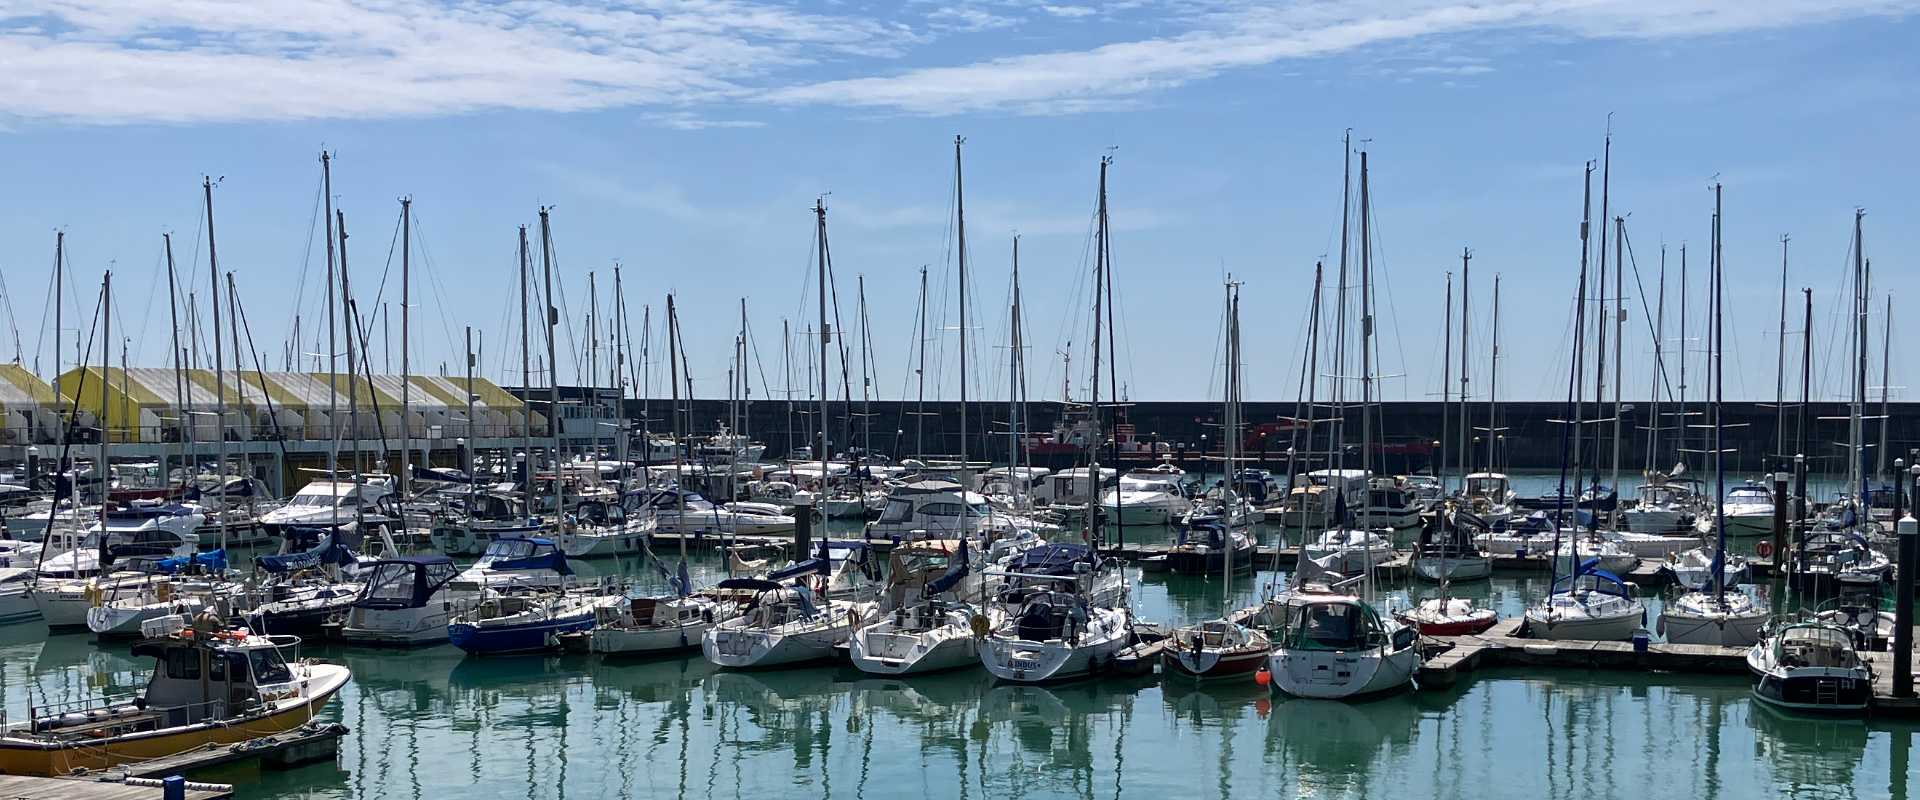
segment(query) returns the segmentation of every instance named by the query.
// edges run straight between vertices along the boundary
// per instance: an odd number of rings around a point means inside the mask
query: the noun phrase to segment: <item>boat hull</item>
[[[1016,683],[1041,683],[1062,681],[1087,676],[1107,667],[1128,642],[1126,636],[1115,633],[1093,641],[1082,640],[1079,645],[1069,646],[1059,641],[1037,642],[991,638],[979,644],[979,660],[996,679]]]
[[[1764,611],[1729,614],[1695,614],[1664,611],[1659,620],[1660,630],[1667,642],[1677,644],[1694,644],[1733,647],[1749,647],[1760,641],[1762,629],[1770,616]]]
[[[591,652],[612,655],[632,655],[636,656],[677,653],[700,649],[703,637],[714,624],[702,621],[684,625],[647,628],[622,628],[610,627],[596,628],[589,633],[589,648]]]
[[[1858,714],[1867,708],[1871,698],[1871,681],[1857,676],[1843,674],[1838,670],[1815,670],[1773,671],[1760,676],[1751,690],[1755,698],[1775,707],[1802,713],[1841,714]]]
[[[1263,648],[1244,648],[1226,651],[1216,650],[1194,650],[1169,647],[1161,651],[1161,666],[1170,675],[1176,675],[1198,680],[1207,680],[1247,676],[1256,672],[1267,663],[1269,651]]]
[[[896,656],[875,652],[863,630],[850,641],[849,651],[853,665],[864,673],[883,675],[923,674],[977,666],[980,662],[971,638],[964,633],[937,639],[928,647],[910,649]]]
[[[585,614],[573,614],[552,619],[509,625],[478,625],[466,623],[456,623],[448,625],[448,640],[468,654],[481,655],[533,652],[558,649],[558,635],[565,633],[590,630],[594,625],[593,614],[589,608]]]
[[[1492,573],[1492,560],[1487,557],[1468,557],[1464,558],[1444,557],[1416,557],[1410,562],[1415,575],[1421,579],[1432,582],[1448,581],[1453,582],[1480,580],[1489,578]]]
[[[1630,639],[1635,631],[1643,624],[1643,611],[1624,615],[1599,617],[1571,617],[1558,614],[1550,620],[1536,609],[1529,609],[1526,615],[1529,634],[1532,638],[1566,641],[1624,641]]]
[[[449,639],[449,625],[450,610],[444,601],[432,600],[426,606],[390,609],[357,607],[349,612],[348,621],[341,634],[343,639],[350,644],[374,646],[413,647],[447,643]]]
[[[1350,699],[1400,690],[1410,685],[1420,662],[1417,647],[1409,646],[1396,651],[1385,651],[1381,648],[1355,652],[1344,651],[1276,649],[1269,658],[1268,664],[1273,686],[1280,691],[1291,696],[1314,699]]]

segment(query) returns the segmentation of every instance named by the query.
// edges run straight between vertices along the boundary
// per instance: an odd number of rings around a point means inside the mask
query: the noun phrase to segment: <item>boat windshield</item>
[[[1493,477],[1468,478],[1466,493],[1470,497],[1491,497],[1503,494],[1506,490],[1506,479]]]
[[[267,647],[250,651],[249,656],[256,684],[261,685],[287,683],[293,681],[293,675],[277,649]]]
[[[1298,649],[1327,650],[1352,650],[1367,647],[1370,629],[1367,611],[1360,605],[1348,603],[1315,603],[1294,614],[1289,646]]]
[[[1768,490],[1763,487],[1740,487],[1728,491],[1726,498],[1728,503],[1771,503],[1772,497]]]

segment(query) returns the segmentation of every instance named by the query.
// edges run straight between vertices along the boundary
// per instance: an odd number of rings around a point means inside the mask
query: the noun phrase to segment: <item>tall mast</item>
[[[1864,458],[1864,436],[1863,409],[1866,393],[1868,318],[1865,285],[1866,276],[1863,250],[1862,219],[1865,211],[1856,209],[1854,231],[1854,262],[1855,272],[1853,310],[1856,320],[1856,338],[1854,350],[1856,355],[1854,399],[1850,411],[1850,443],[1852,455],[1848,482],[1860,490],[1860,502],[1863,509],[1868,502]]]
[[[1889,428],[1890,424],[1890,391],[1891,387],[1890,358],[1892,340],[1892,296],[1889,292],[1886,298],[1882,351],[1883,357],[1879,422],[1879,440],[1876,451],[1877,457],[1875,474],[1884,480],[1886,476],[1886,466]]]
[[[1487,405],[1488,411],[1487,440],[1487,470],[1491,472],[1498,471],[1497,453],[1496,446],[1499,436],[1500,428],[1497,417],[1497,386],[1498,364],[1500,357],[1499,330],[1500,276],[1497,272],[1494,281],[1492,301],[1491,348],[1489,363],[1489,384]]]
[[[1655,317],[1655,330],[1653,338],[1654,360],[1649,386],[1650,400],[1649,424],[1644,468],[1649,474],[1659,467],[1658,449],[1659,437],[1662,427],[1660,405],[1660,385],[1665,375],[1663,354],[1666,282],[1666,248],[1663,242],[1660,251],[1658,289]]]
[[[588,396],[585,408],[588,414],[589,439],[588,456],[597,462],[600,437],[599,418],[600,399],[599,394],[598,366],[600,309],[597,303],[597,271],[589,270],[589,300],[587,318],[587,332],[588,366],[587,370]]]
[[[1329,431],[1329,451],[1333,456],[1336,470],[1345,468],[1344,428],[1347,415],[1344,402],[1347,376],[1346,331],[1348,275],[1349,266],[1352,166],[1351,128],[1343,134],[1343,172],[1341,233],[1336,294],[1336,334],[1333,372],[1335,377],[1330,380],[1331,400],[1337,411],[1333,424]],[[1337,526],[1345,521],[1336,521]]]
[[[1361,409],[1362,423],[1362,474],[1368,473],[1372,463],[1373,448],[1370,406],[1372,402],[1371,347],[1373,324],[1370,299],[1371,285],[1370,273],[1371,253],[1369,154],[1365,149],[1360,152],[1360,215],[1361,339],[1360,346],[1362,397]],[[1362,532],[1372,531],[1371,505],[1364,496],[1361,500],[1362,508]],[[1367,582],[1370,595],[1372,590],[1370,577]],[[1369,573],[1373,565],[1369,562],[1367,566]],[[1371,547],[1366,550],[1370,558]]]
[[[520,293],[520,348],[522,375],[523,422],[521,434],[521,444],[525,497],[529,516],[532,510],[533,454],[531,440],[532,424],[530,361],[529,296],[529,249],[526,225],[518,227],[518,273]],[[548,421],[550,426],[557,422],[551,418],[552,412],[550,408]]]
[[[64,230],[56,230],[56,248],[53,272],[54,294],[54,318],[53,377],[50,383],[58,396],[59,391],[61,368],[63,364],[62,345],[63,306],[64,284],[63,278],[64,268]]]
[[[1465,476],[1471,472],[1471,450],[1469,444],[1469,433],[1471,426],[1468,414],[1469,370],[1470,364],[1470,262],[1473,254],[1470,249],[1463,247],[1462,255],[1460,350],[1460,388],[1458,395],[1460,422],[1459,427],[1459,469],[1462,476],[1462,489],[1465,489]]]
[[[823,198],[817,198],[814,210],[816,218],[816,241],[818,281],[818,311],[820,330],[819,365],[820,397],[817,454],[820,464],[820,489],[823,497],[827,486],[829,470],[828,432],[828,382],[829,352],[832,342],[832,333],[827,314],[828,280],[828,266],[826,212]],[[804,559],[807,554],[796,554],[796,558]]]
[[[1615,510],[1608,512],[1609,518],[1617,524],[1617,496],[1620,490],[1620,463],[1622,447],[1622,407],[1624,318],[1625,312],[1623,301],[1624,293],[1623,277],[1625,272],[1624,217],[1615,217],[1615,234],[1614,305],[1609,314],[1614,328],[1613,368],[1611,465],[1609,483],[1616,497]]]
[[[1236,456],[1239,432],[1238,404],[1239,356],[1238,284],[1229,276],[1227,282],[1227,322],[1225,336],[1226,353],[1223,420],[1223,468],[1226,478],[1223,489],[1222,498],[1229,525],[1224,531],[1223,578],[1222,589],[1223,613],[1230,613],[1232,580],[1234,555],[1230,521],[1235,507]]]
[[[177,409],[181,423],[180,447],[183,489],[191,480],[195,471],[191,464],[191,449],[193,422],[183,359],[183,352],[180,346],[180,330],[177,303],[175,264],[171,244],[171,234],[166,232],[163,236],[164,251],[167,269],[170,320],[172,324],[171,346],[175,377]]]
[[[1567,474],[1569,466],[1578,464],[1580,419],[1582,414],[1579,378],[1582,371],[1581,357],[1584,351],[1585,316],[1591,203],[1591,178],[1594,165],[1589,161],[1584,165],[1583,188],[1583,215],[1579,231],[1581,246],[1579,278],[1577,285],[1573,330],[1573,357],[1568,376],[1567,404],[1570,412],[1563,435],[1563,448],[1560,478],[1553,524],[1554,538],[1552,556],[1548,559],[1550,570],[1550,588],[1558,577],[1560,534],[1564,527],[1567,493]],[[1576,466],[1574,481],[1576,488],[1580,482]],[[1569,459],[1569,444],[1572,452]]]
[[[1022,370],[1022,341],[1019,272],[1019,237],[1016,233],[1012,239],[1012,292],[1010,312],[1009,353],[1009,481],[1016,507],[1020,506],[1022,482],[1020,467],[1021,451],[1020,442],[1023,417],[1024,385]]]
[[[870,365],[871,361],[867,307],[864,291],[864,273],[857,277],[857,298],[859,310],[861,371],[862,379],[862,447],[865,452],[872,452],[871,431],[872,407],[871,405],[872,381]],[[744,371],[744,350],[742,365]],[[744,325],[744,305],[743,307],[743,327]]]
[[[961,151],[964,138],[956,134],[954,139],[955,171],[956,233],[957,241],[959,288],[959,395],[960,460],[963,466],[967,462],[968,440],[967,410],[968,368],[967,335],[968,323],[967,303],[968,295],[966,240],[964,220],[964,190]]]
[[[680,483],[684,476],[682,462],[684,450],[680,445],[681,437],[680,425],[681,417],[678,412],[679,392],[678,326],[674,294],[667,294],[667,327],[669,350],[671,434],[674,442],[674,490],[676,501],[676,527],[683,530],[686,523],[685,492]],[[684,534],[678,537],[680,554],[683,564],[687,556],[687,538]],[[803,559],[806,554],[797,554],[796,560]]]
[[[1451,393],[1452,379],[1453,308],[1453,273],[1449,270],[1445,275],[1445,287],[1443,297],[1442,377],[1441,424],[1441,433],[1436,443],[1438,448],[1436,474],[1441,477],[1443,495],[1447,490],[1446,470],[1449,466],[1448,451],[1452,438],[1450,427],[1452,423],[1451,414],[1452,400]],[[1463,472],[1462,490],[1465,485]]]
[[[925,376],[927,293],[927,268],[923,265],[920,271],[919,304],[917,344],[918,354],[916,360],[917,366],[915,372],[917,381],[916,426],[916,436],[915,453],[921,459],[925,459],[924,432],[924,423],[926,418],[925,399]]]
[[[353,390],[356,373],[355,346],[357,327],[350,288],[346,243],[348,238],[343,211],[335,210],[338,241],[339,286],[343,318],[347,328],[345,357],[347,369],[349,425],[353,436],[355,468],[353,478],[356,495],[365,470],[359,445],[359,437],[357,393]],[[364,505],[356,501],[354,510],[356,526],[364,524]],[[216,346],[216,376],[218,373],[218,351]],[[215,325],[217,340],[218,318],[216,310]],[[337,383],[337,374],[331,378]],[[364,347],[360,355],[365,356]],[[220,439],[225,440],[224,431]],[[339,508],[336,501],[333,508]]]
[[[327,334],[328,394],[327,417],[331,431],[328,459],[329,481],[338,481],[338,457],[340,430],[337,408],[338,395],[337,334],[337,319],[334,290],[336,283],[336,238],[341,236],[335,230],[336,215],[332,205],[331,177],[330,172],[331,154],[324,149],[320,155],[322,171],[327,280],[325,292],[327,315]],[[339,522],[338,504],[334,503],[331,523],[337,528]],[[218,438],[224,442],[224,433],[217,433]]]
[[[1690,355],[1687,336],[1688,298],[1689,291],[1688,270],[1688,247],[1683,242],[1680,248],[1679,310],[1678,363],[1678,411],[1679,423],[1675,426],[1678,439],[1677,456],[1683,466],[1686,459],[1688,421],[1687,400],[1687,365]]]
[[[1608,255],[1606,229],[1610,216],[1610,177],[1611,113],[1608,113],[1602,167],[1602,202],[1598,265],[1599,273],[1595,289],[1599,297],[1595,317],[1597,338],[1596,355],[1595,415],[1599,414],[1605,401],[1608,355],[1607,351],[1609,318],[1611,314],[1607,302]],[[1598,485],[1600,441],[1600,429],[1596,427],[1595,436],[1593,484]]]
[[[112,270],[108,269],[103,276],[101,308],[101,331],[102,345],[100,405],[99,423],[101,432],[95,473],[100,482],[103,502],[110,498],[111,484],[110,453],[111,431],[109,422],[108,391],[109,384],[108,374],[111,364],[110,344],[111,340],[112,303],[111,284]],[[103,551],[107,549],[106,537],[103,533],[101,547]],[[74,504],[77,515],[79,504],[77,498]],[[214,338],[218,342],[217,325]],[[54,512],[50,510],[48,515],[52,516]]]
[[[1726,493],[1724,460],[1722,436],[1723,429],[1721,408],[1724,398],[1724,388],[1722,308],[1722,291],[1724,270],[1721,187],[1717,182],[1714,187],[1715,201],[1713,254],[1711,271],[1713,288],[1712,296],[1714,323],[1713,333],[1714,385],[1713,444],[1716,481],[1716,495],[1720,500],[1716,505],[1717,549],[1714,561],[1714,591],[1717,600],[1724,608],[1726,527],[1724,500]]]
[[[226,505],[229,499],[226,489],[227,474],[224,381],[222,371],[224,363],[220,332],[221,325],[217,252],[214,231],[214,219],[210,177],[203,176],[203,191],[208,237],[210,285],[213,327],[211,336],[214,347],[213,375],[215,386],[215,398],[217,482],[220,488],[222,512],[219,516],[219,540],[222,550],[228,545]],[[101,470],[105,470],[105,437],[103,437]]]
[[[550,208],[542,206],[539,210],[542,257],[544,314],[546,334],[549,407],[550,454],[554,470],[552,485],[556,530],[565,513],[562,467],[556,337],[554,328],[558,323],[559,311],[554,305],[551,232],[550,227]],[[529,468],[529,484],[531,487],[532,473]]]
[[[407,498],[411,480],[410,470],[411,422],[410,383],[410,240],[411,224],[410,220],[411,196],[400,198],[402,214],[401,221],[401,307],[401,357],[400,416],[401,442],[397,483],[402,498]],[[472,416],[468,413],[467,426],[470,452],[473,439]],[[468,330],[468,360],[471,361],[471,334]],[[465,393],[472,394],[470,381]]]
[[[1090,544],[1095,544],[1101,480],[1099,458],[1099,446],[1101,437],[1099,405],[1103,292],[1107,266],[1105,241],[1107,236],[1106,191],[1107,172],[1111,163],[1111,156],[1103,156],[1100,160],[1097,211],[1096,244],[1093,296],[1092,370],[1089,411],[1091,423],[1089,441],[1089,499],[1084,538]]]
[[[1811,375],[1812,314],[1812,289],[1803,287],[1804,318],[1802,335],[1801,384],[1801,400],[1798,412],[1796,456],[1804,454],[1808,448],[1808,421]],[[1806,492],[1805,485],[1807,470],[1798,467],[1796,481],[1796,512],[1794,518],[1797,523],[1805,519],[1806,505]]]
[[[1775,419],[1776,439],[1775,458],[1785,457],[1784,430],[1784,385],[1785,353],[1787,337],[1788,251],[1790,237],[1784,234],[1780,237],[1781,251],[1781,283],[1777,350]]]

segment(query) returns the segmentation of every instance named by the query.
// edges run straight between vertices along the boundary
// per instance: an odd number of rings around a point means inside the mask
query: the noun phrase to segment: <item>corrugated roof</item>
[[[12,408],[45,407],[58,404],[58,398],[51,387],[18,363],[0,363],[0,406]]]

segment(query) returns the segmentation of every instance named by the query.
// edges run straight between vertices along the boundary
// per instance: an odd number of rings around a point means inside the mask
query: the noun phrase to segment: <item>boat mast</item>
[[[64,284],[63,278],[64,252],[64,230],[56,230],[56,249],[53,270],[54,296],[54,317],[53,377],[50,382],[58,398],[61,370],[63,359],[61,348]],[[75,505],[77,506],[77,487],[75,493]],[[64,469],[66,465],[56,465]]]
[[[339,240],[339,284],[343,320],[348,328],[345,354],[347,367],[349,424],[353,438],[355,465],[353,483],[356,500],[354,509],[356,528],[364,529],[364,505],[357,500],[364,470],[359,440],[357,393],[353,389],[356,377],[355,342],[358,325],[354,320],[354,310],[350,289],[346,243],[348,238],[343,211],[336,210],[336,230]],[[219,354],[216,340],[216,377],[219,371]],[[216,299],[216,315],[214,321],[217,341],[218,320]],[[334,507],[338,508],[338,495],[335,495]],[[224,444],[225,436],[223,427],[221,439]],[[366,356],[362,347],[361,356]]]
[[[1460,335],[1460,368],[1458,397],[1460,421],[1458,434],[1459,440],[1459,470],[1462,477],[1461,488],[1465,490],[1465,476],[1471,473],[1471,450],[1469,444],[1470,422],[1468,412],[1470,333],[1471,322],[1470,311],[1470,262],[1473,256],[1470,249],[1463,247],[1462,252]]]
[[[1021,507],[1021,492],[1023,479],[1020,468],[1020,443],[1022,431],[1024,393],[1020,290],[1019,275],[1019,234],[1012,237],[1012,296],[1010,312],[1009,357],[1009,481],[1016,509]]]
[[[1648,435],[1643,470],[1651,475],[1659,466],[1657,451],[1662,426],[1660,406],[1660,385],[1664,378],[1664,357],[1663,353],[1666,285],[1666,247],[1663,242],[1660,249],[1658,288],[1655,316],[1655,329],[1653,337],[1654,361],[1649,387],[1650,393],[1650,405]]]
[[[1373,450],[1370,406],[1372,402],[1372,359],[1371,343],[1373,328],[1371,309],[1371,242],[1369,160],[1369,151],[1362,150],[1360,156],[1360,215],[1361,338],[1360,346],[1362,397],[1361,407],[1362,425],[1362,474],[1367,486],[1360,501],[1362,510],[1361,529],[1366,575],[1365,585],[1370,600],[1373,593],[1372,568],[1372,547],[1367,544],[1367,537],[1372,531],[1372,512],[1370,472]]]
[[[331,154],[324,149],[320,155],[322,172],[327,278],[326,290],[327,328],[328,399],[327,418],[331,432],[328,456],[328,480],[338,482],[338,456],[340,437],[340,428],[338,418],[338,378],[337,317],[334,290],[336,282],[336,247],[343,247],[336,238],[344,239],[335,229],[336,214],[332,204],[331,177],[330,168]],[[337,499],[334,503],[331,522],[336,529],[339,524],[338,504]],[[224,442],[224,433],[217,424],[216,437]]]
[[[1239,354],[1238,283],[1229,275],[1226,283],[1227,295],[1227,322],[1224,348],[1226,352],[1223,421],[1223,448],[1225,480],[1222,495],[1222,516],[1226,523],[1223,529],[1223,581],[1222,585],[1223,615],[1231,612],[1231,591],[1235,552],[1232,536],[1233,519],[1237,506],[1235,487],[1239,428]]]
[[[1689,353],[1687,334],[1687,320],[1689,285],[1688,276],[1688,245],[1683,242],[1680,247],[1679,312],[1679,335],[1677,340],[1679,351],[1677,414],[1679,421],[1676,427],[1677,442],[1676,452],[1679,465],[1685,465],[1687,449],[1688,412],[1687,407],[1687,368]]]
[[[684,564],[687,557],[687,543],[685,490],[681,483],[684,476],[683,458],[684,450],[680,445],[681,437],[681,417],[678,411],[679,387],[678,329],[675,296],[669,292],[667,296],[667,328],[669,348],[671,436],[674,442],[674,477],[673,488],[676,504],[675,527],[679,544],[680,558]],[[805,554],[797,554],[796,560],[804,558]],[[729,569],[731,569],[731,554],[728,555]]]
[[[565,515],[564,488],[562,477],[561,436],[555,327],[558,323],[559,311],[553,304],[552,250],[550,224],[550,207],[542,206],[538,211],[542,244],[543,295],[547,353],[547,372],[549,379],[549,430],[551,442],[551,457],[554,468],[552,492],[557,533],[562,531],[561,522]],[[531,488],[532,474],[529,470],[529,484]]]
[[[1346,346],[1346,321],[1348,304],[1350,232],[1352,173],[1351,127],[1343,135],[1343,173],[1341,234],[1336,294],[1336,338],[1334,348],[1334,376],[1330,381],[1331,401],[1337,413],[1329,430],[1328,448],[1334,460],[1334,469],[1343,471],[1345,464],[1344,429],[1347,415],[1344,400],[1346,396],[1345,383],[1348,379]],[[1335,520],[1334,527],[1344,526],[1345,520]]]
[[[1714,590],[1717,603],[1724,609],[1725,597],[1726,524],[1724,502],[1726,495],[1721,405],[1724,399],[1724,372],[1723,361],[1722,294],[1724,267],[1722,224],[1722,186],[1717,182],[1714,187],[1715,207],[1713,232],[1712,295],[1714,326],[1713,333],[1714,383],[1713,444],[1717,494],[1721,502],[1716,503],[1717,549],[1714,561]]]
[[[210,176],[203,176],[203,192],[208,236],[209,268],[213,329],[214,359],[213,370],[215,396],[217,480],[220,488],[221,504],[218,527],[220,547],[224,550],[228,544],[227,479],[224,379],[222,372],[224,363],[220,332],[219,282]],[[106,438],[103,434],[100,470],[104,481],[107,474],[106,453]],[[110,360],[104,357],[107,351],[103,349],[103,365]],[[236,351],[236,364],[240,357]],[[103,369],[103,390],[105,370]]]
[[[407,498],[411,480],[410,472],[411,420],[410,389],[410,239],[411,225],[410,220],[411,196],[401,197],[401,297],[402,311],[401,330],[402,354],[401,365],[402,369],[400,390],[401,410],[400,416],[401,438],[397,483],[401,499]],[[467,422],[469,438],[469,455],[473,438],[471,413]],[[471,361],[471,335],[469,329],[468,360]],[[473,394],[470,382],[466,394]]]
[[[523,416],[521,443],[525,502],[527,514],[531,516],[533,508],[533,453],[531,441],[532,425],[530,354],[530,333],[528,312],[529,302],[529,249],[526,225],[520,225],[518,231],[518,264],[520,295],[520,316]],[[549,426],[555,424],[549,408]]]
[[[1780,238],[1781,250],[1781,281],[1778,336],[1777,349],[1775,421],[1776,435],[1775,458],[1785,457],[1784,430],[1784,405],[1785,399],[1784,388],[1785,352],[1787,337],[1788,254],[1789,236],[1783,234]]]
[[[1891,387],[1890,358],[1892,340],[1892,296],[1889,292],[1886,298],[1882,352],[1883,356],[1879,432],[1879,441],[1877,447],[1876,476],[1885,482],[1888,438],[1890,423],[1890,391]]]
[[[110,443],[112,438],[109,424],[108,391],[110,384],[108,374],[111,364],[112,269],[108,269],[103,276],[101,310],[102,359],[101,364],[101,396],[99,424],[101,434],[98,450],[98,463],[94,472],[101,483],[102,509],[110,505],[111,494]],[[101,548],[104,553],[108,546],[108,537],[104,533],[105,524],[103,520]],[[73,509],[76,519],[79,515],[79,503],[76,496]],[[48,511],[50,517],[57,515],[57,508]],[[214,337],[217,345],[219,339],[217,325]]]
[[[1448,466],[1448,446],[1452,439],[1450,428],[1452,400],[1451,396],[1452,376],[1453,308],[1453,273],[1449,270],[1445,275],[1445,287],[1443,295],[1443,316],[1442,397],[1440,418],[1442,425],[1440,437],[1436,442],[1438,448],[1436,474],[1441,476],[1442,494],[1447,492],[1446,470]],[[1465,485],[1463,476],[1462,489]]]
[[[823,198],[817,198],[814,210],[816,218],[816,243],[818,278],[818,311],[820,328],[819,379],[820,398],[817,454],[820,464],[819,498],[824,502],[829,474],[828,453],[828,383],[829,351],[832,341],[832,333],[827,315],[828,277],[828,265],[826,221],[826,211]],[[796,559],[803,559],[807,554],[796,554]]]
[[[180,345],[180,329],[177,304],[175,265],[171,244],[171,233],[162,233],[167,272],[170,319],[172,323],[171,348],[175,374],[177,413],[182,424],[180,442],[180,458],[183,490],[190,482],[195,472],[191,464],[193,423],[190,398],[183,360],[183,351]]]
[[[1579,429],[1582,406],[1579,385],[1584,349],[1584,327],[1589,249],[1589,228],[1591,209],[1591,178],[1594,164],[1589,160],[1584,166],[1583,215],[1579,231],[1581,252],[1574,318],[1573,355],[1568,375],[1567,403],[1570,413],[1563,434],[1562,462],[1553,523],[1554,541],[1552,554],[1548,561],[1550,569],[1549,593],[1558,580],[1558,552],[1560,548],[1560,534],[1564,527],[1567,493],[1567,475],[1569,466],[1578,464],[1580,441]],[[1579,481],[1578,470],[1576,465],[1574,481],[1577,487]],[[1549,601],[1548,612],[1551,619],[1553,608]]]
[[[1804,318],[1802,336],[1801,391],[1801,402],[1798,411],[1796,461],[1801,460],[1808,448],[1808,421],[1811,375],[1812,307],[1812,289],[1803,287]],[[1806,515],[1806,482],[1808,471],[1803,465],[1796,464],[1796,523],[1804,522]]]
[[[917,399],[915,415],[916,419],[916,437],[915,452],[917,457],[924,460],[925,456],[924,435],[924,425],[927,413],[925,409],[925,376],[927,296],[927,268],[923,265],[920,270],[920,277],[917,346],[918,353],[916,361]]]
[[[1099,174],[1093,298],[1092,368],[1089,410],[1090,414],[1090,427],[1088,441],[1090,470],[1089,477],[1088,509],[1085,518],[1084,540],[1089,544],[1096,546],[1097,519],[1101,505],[1099,491],[1101,482],[1099,451],[1101,436],[1099,407],[1103,290],[1106,274],[1107,200],[1106,179],[1112,156],[1102,156],[1099,163]],[[1116,489],[1116,505],[1119,501],[1119,494]]]
[[[1597,416],[1605,402],[1607,371],[1608,316],[1612,316],[1607,301],[1608,252],[1607,247],[1607,223],[1610,219],[1610,179],[1611,113],[1607,117],[1605,142],[1603,146],[1601,228],[1599,240],[1598,268],[1599,272],[1595,288],[1598,298],[1595,317],[1597,339],[1595,354],[1596,381],[1595,388],[1595,412]],[[1600,445],[1600,432],[1597,426],[1594,450],[1595,461],[1592,484],[1598,485]],[[1597,503],[1599,499],[1596,492],[1594,523],[1599,524]]]
[[[1851,452],[1855,454],[1850,460],[1849,484],[1860,488],[1860,509],[1863,514],[1869,504],[1864,466],[1864,433],[1863,410],[1866,393],[1868,318],[1865,284],[1866,270],[1863,252],[1862,220],[1865,210],[1857,209],[1855,214],[1854,235],[1854,289],[1853,306],[1856,322],[1854,399],[1850,409],[1850,438]]]
[[[869,319],[864,291],[864,274],[857,275],[857,294],[859,310],[861,371],[862,377],[862,418],[861,433],[863,458],[872,451],[871,433],[872,407],[872,379]],[[745,364],[744,333],[745,317],[743,298],[743,345],[742,356],[743,390],[745,385],[744,376]]]
[[[1624,217],[1615,217],[1614,304],[1610,314],[1614,328],[1613,344],[1612,427],[1610,486],[1614,496],[1613,508],[1608,511],[1609,522],[1617,527],[1618,497],[1620,490],[1620,464],[1623,441],[1622,418],[1623,352],[1625,311],[1623,278],[1625,269]]]
[[[959,426],[960,460],[963,470],[967,462],[968,436],[967,408],[968,404],[968,357],[967,346],[968,312],[967,305],[968,293],[966,239],[964,221],[964,190],[961,151],[964,138],[957,134],[954,139],[957,260],[959,283]]]
[[[1487,468],[1489,472],[1498,472],[1496,445],[1500,430],[1497,417],[1497,388],[1498,362],[1500,358],[1499,329],[1500,274],[1496,273],[1493,287],[1491,329],[1491,351],[1489,363],[1488,416],[1487,437]]]

